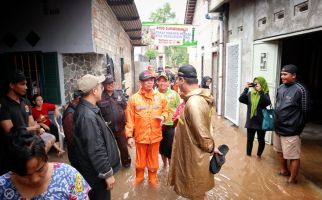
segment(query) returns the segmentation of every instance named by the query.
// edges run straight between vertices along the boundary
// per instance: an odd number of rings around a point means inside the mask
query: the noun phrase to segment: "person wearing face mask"
[[[17,128],[13,127],[6,139],[8,147],[6,154],[6,159],[9,171],[0,177],[0,199],[31,199],[35,200],[50,199],[59,199],[63,200],[78,199],[88,200],[88,194],[91,188],[79,172],[74,168],[69,165],[62,163],[54,163],[48,162],[48,157],[45,150],[45,142],[38,136],[27,132],[26,128]]]
[[[271,103],[269,95],[269,89],[266,81],[263,77],[259,76],[255,77],[253,83],[246,82],[244,92],[240,95],[239,100],[242,103],[247,105],[247,112],[245,128],[247,129],[247,141],[246,150],[247,156],[251,156],[255,134],[257,133],[258,144],[259,142],[257,153],[257,158],[260,158],[264,150],[265,146],[265,130],[262,130],[262,126],[263,118],[262,110],[266,108]],[[254,88],[249,91],[250,87]]]

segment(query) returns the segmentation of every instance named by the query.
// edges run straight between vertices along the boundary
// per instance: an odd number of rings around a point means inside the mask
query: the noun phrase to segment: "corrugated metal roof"
[[[143,46],[142,42],[141,41],[142,36],[141,34],[142,26],[141,22],[134,0],[107,0],[108,5],[110,6],[117,18],[120,22],[123,28],[128,35],[131,40],[131,44],[134,46]]]
[[[185,17],[184,23],[187,24],[192,24],[193,19],[195,10],[196,2],[198,0],[187,0],[186,8]]]

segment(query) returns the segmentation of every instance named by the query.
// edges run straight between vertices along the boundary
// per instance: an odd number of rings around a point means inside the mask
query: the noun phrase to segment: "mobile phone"
[[[256,85],[256,83],[251,83],[250,82],[249,87],[255,87]]]

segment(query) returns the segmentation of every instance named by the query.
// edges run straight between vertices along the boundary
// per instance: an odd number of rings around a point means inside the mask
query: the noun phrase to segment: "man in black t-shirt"
[[[23,72],[21,71],[16,71],[11,74],[8,86],[8,91],[5,97],[0,99],[0,128],[1,132],[0,141],[0,174],[5,172],[3,160],[3,156],[5,150],[5,146],[4,141],[5,135],[9,133],[12,127],[26,127],[28,132],[40,132],[40,127],[34,120],[31,114],[30,104],[28,100],[22,97],[26,94],[27,88],[27,82]]]

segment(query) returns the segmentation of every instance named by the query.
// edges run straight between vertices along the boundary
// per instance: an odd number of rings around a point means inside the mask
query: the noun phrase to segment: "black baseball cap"
[[[144,71],[139,74],[139,80],[142,81],[143,81],[150,78],[155,78],[151,71],[147,70]]]
[[[164,77],[168,82],[169,79],[166,73],[165,72],[161,72],[157,77],[156,79],[158,80],[159,78]]]
[[[195,68],[191,65],[184,65],[180,67],[178,71],[178,75],[179,77],[190,78],[197,78],[197,73]]]
[[[297,67],[296,66],[292,64],[287,64],[289,65],[285,65],[282,69],[283,72],[287,72],[292,74],[296,74],[297,72]]]
[[[109,74],[109,75],[106,76],[106,79],[101,83],[104,84],[108,84],[114,82],[114,80],[113,76]]]

